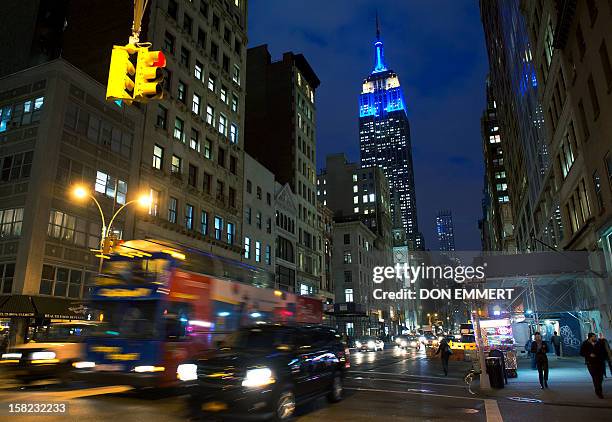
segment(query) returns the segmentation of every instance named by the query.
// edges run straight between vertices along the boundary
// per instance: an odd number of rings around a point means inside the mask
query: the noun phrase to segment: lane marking
[[[500,412],[497,401],[492,399],[484,399],[485,406],[486,422],[504,422]]]
[[[462,385],[451,384],[435,383],[416,381],[403,380],[399,379],[379,378],[373,378],[369,377],[365,378],[361,377],[345,377],[349,379],[362,380],[368,380],[385,381],[389,381],[403,383],[421,384],[426,385],[432,385],[448,387],[461,388],[466,388]]]
[[[118,386],[112,386],[98,387],[76,390],[48,392],[29,392],[28,396],[43,399],[45,398],[61,400],[68,400],[76,398],[92,396],[126,392],[131,390],[134,388],[129,386],[120,385]]]
[[[419,378],[445,379],[450,380],[461,380],[461,378],[451,377],[432,376],[426,375],[420,375],[404,373],[394,373],[375,371],[374,370],[362,371],[350,370],[351,373],[374,374],[386,375],[401,376],[405,376]]]
[[[448,395],[433,393],[426,393],[410,391],[387,390],[383,389],[364,388],[346,387],[345,386],[345,390],[350,390],[371,392],[392,393],[402,394],[417,395],[431,396],[436,397],[448,398],[464,400],[482,401],[486,399],[480,398],[476,398],[464,396],[458,396]]]

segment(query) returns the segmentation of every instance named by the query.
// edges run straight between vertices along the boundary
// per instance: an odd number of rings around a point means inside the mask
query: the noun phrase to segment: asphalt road
[[[322,399],[298,409],[296,421],[305,422],[338,421],[464,421],[509,422],[530,420],[563,421],[575,421],[585,417],[591,422],[612,421],[612,409],[536,403],[518,403],[501,396],[495,399],[470,394],[462,380],[469,366],[462,362],[451,362],[450,371],[447,377],[442,374],[439,360],[427,360],[422,352],[406,352],[390,348],[384,351],[363,353],[353,352],[351,358],[352,366],[345,382],[346,393],[343,402],[331,405]],[[38,386],[23,388],[0,385],[0,420],[15,421],[77,421],[82,422],[113,421],[186,421],[184,398],[179,395],[161,394],[138,394],[120,387],[96,389],[73,386],[64,389],[56,385]],[[63,402],[68,404],[68,414],[63,416],[33,416],[9,415],[7,411],[9,403],[25,402]]]

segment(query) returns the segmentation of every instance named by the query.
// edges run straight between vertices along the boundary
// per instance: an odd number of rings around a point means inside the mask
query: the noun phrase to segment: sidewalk
[[[549,372],[548,389],[541,390],[537,370],[532,370],[530,359],[519,359],[518,366],[518,378],[510,378],[504,389],[495,389],[488,391],[473,390],[480,391],[479,395],[486,396],[500,400],[507,400],[511,397],[517,397],[529,399],[537,399],[546,404],[581,406],[588,407],[603,407],[612,408],[612,377],[609,372],[609,368],[605,368],[608,378],[604,378],[603,389],[604,399],[600,399],[595,395],[591,377],[587,370],[582,357],[570,357],[560,358],[549,356]]]

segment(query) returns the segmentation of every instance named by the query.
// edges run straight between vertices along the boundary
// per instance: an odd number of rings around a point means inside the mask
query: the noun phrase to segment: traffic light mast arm
[[[139,43],[139,37],[141,29],[142,19],[147,6],[148,0],[134,0],[134,17],[132,29],[132,34],[129,39],[129,44],[135,45]]]

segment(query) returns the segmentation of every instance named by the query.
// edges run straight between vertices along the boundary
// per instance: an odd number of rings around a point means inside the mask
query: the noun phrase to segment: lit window
[[[232,79],[236,84],[240,85],[240,67],[236,64],[234,64],[233,68]]]
[[[261,243],[258,241],[256,241],[255,244],[255,260],[256,262],[260,262],[261,260],[261,255],[260,257],[261,251]]]
[[[214,222],[215,230],[215,239],[217,240],[221,240],[223,227],[223,220],[220,216],[215,216]]]
[[[357,182],[358,178],[357,180],[357,175],[355,174],[353,174],[352,178],[353,182]]]
[[[219,123],[218,130],[222,135],[227,136],[227,117],[221,113],[219,116]]]
[[[250,259],[250,239],[249,237],[245,237],[244,242],[244,258],[249,259]]]
[[[345,302],[354,302],[353,289],[345,289]]]
[[[194,93],[193,95],[192,106],[192,112],[196,114],[197,115],[199,115],[200,111],[200,106],[201,98],[198,94]]]
[[[359,213],[359,209],[360,211],[359,207],[354,207],[354,213]],[[366,212],[367,214],[367,209]]]
[[[206,118],[206,123],[207,123],[214,126],[215,113],[213,107],[209,105],[207,105]]]
[[[162,169],[163,161],[163,148],[158,145],[154,145],[153,156],[153,168],[160,170]]]
[[[375,194],[371,193],[370,195],[369,193],[369,201],[371,202],[375,202]]]
[[[238,137],[238,127],[236,124],[232,123],[230,126],[230,142],[234,144],[237,144],[239,140]]]
[[[353,192],[356,193],[358,192],[358,185],[354,185],[353,188]]]
[[[358,196],[354,196],[353,199],[354,204],[358,204],[359,200]]]
[[[181,165],[182,159],[179,157],[175,155],[172,156],[171,167],[171,173],[178,174],[182,173],[181,172]]]

